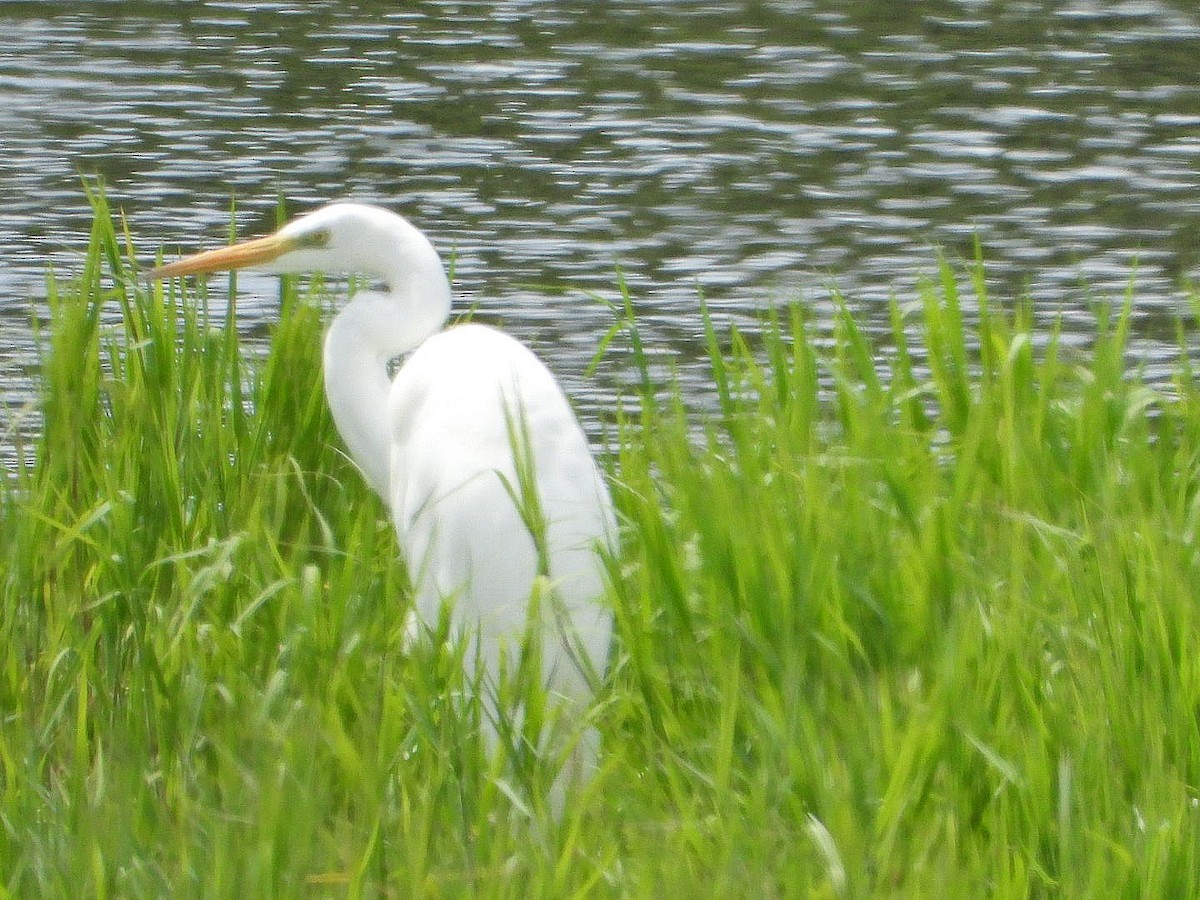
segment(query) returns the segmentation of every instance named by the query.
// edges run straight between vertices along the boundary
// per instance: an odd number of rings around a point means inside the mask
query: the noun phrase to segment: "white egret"
[[[415,611],[421,625],[436,626],[443,601],[451,604],[450,621],[467,640],[468,677],[483,676],[480,682],[493,692],[503,654],[512,669],[530,624],[531,591],[547,586],[555,604],[541,600],[541,676],[548,696],[576,722],[592,696],[594,679],[604,671],[612,620],[602,601],[603,573],[597,550],[614,536],[611,500],[580,426],[555,378],[530,350],[503,332],[477,323],[446,328],[452,293],[441,259],[425,235],[402,217],[378,207],[340,201],[293,220],[273,235],[193,255],[151,271],[152,279],[246,268],[277,274],[316,271],[367,275],[382,283],[383,291],[358,291],[333,319],[324,341],[324,383],[335,424],[367,482],[388,504],[416,594]],[[590,728],[570,756],[551,801],[561,805],[562,778],[585,774],[594,764],[596,734]],[[405,354],[408,358],[391,379],[388,366]],[[484,703],[485,720],[498,713],[490,701]]]

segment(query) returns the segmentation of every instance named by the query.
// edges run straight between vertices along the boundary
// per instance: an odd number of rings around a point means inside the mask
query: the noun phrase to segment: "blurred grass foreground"
[[[845,310],[819,341],[798,308],[765,313],[761,338],[706,329],[716,408],[701,416],[669,392],[652,392],[636,320],[627,302],[613,331],[647,386],[612,414],[603,455],[623,525],[608,596],[617,624],[610,674],[594,709],[603,744],[601,772],[554,818],[527,803],[516,777],[545,778],[536,756],[519,771],[493,765],[456,701],[452,653],[403,649],[406,582],[386,513],[342,453],[321,390],[320,339],[331,301],[319,284],[285,283],[268,354],[251,357],[238,347],[234,302],[212,315],[204,294],[137,282],[130,243],[96,193],[94,235],[82,274],[52,287],[41,380],[42,432],[0,494],[0,897],[1188,897],[1200,894],[1200,398],[1184,351],[1174,381],[1149,385],[1126,356],[1129,311],[1098,309],[1091,348],[1068,354],[1052,333],[1035,333],[1028,305],[989,300],[981,273],[942,269],[916,310],[893,307],[887,346],[876,346]]]

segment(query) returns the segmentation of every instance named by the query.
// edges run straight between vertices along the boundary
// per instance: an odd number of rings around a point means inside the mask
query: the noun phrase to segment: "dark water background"
[[[1087,341],[1092,303],[1119,299],[1135,279],[1135,352],[1153,373],[1170,365],[1173,321],[1200,266],[1200,12],[1191,0],[1012,2],[561,0],[378,2],[0,1],[0,446],[37,423],[28,408],[37,369],[29,313],[38,310],[48,266],[65,276],[78,268],[89,220],[79,174],[102,174],[147,259],[162,244],[173,252],[223,244],[233,198],[243,234],[268,230],[280,194],[296,212],[342,196],[381,202],[409,215],[455,262],[460,301],[522,336],[551,364],[591,421],[618,388],[619,366],[588,382],[581,375],[610,316],[584,292],[613,296],[618,267],[630,284],[654,349],[675,364],[697,395],[706,390],[698,353],[700,291],[725,319],[752,321],[755,310],[772,301],[802,300],[824,315],[835,283],[868,324],[882,321],[882,300],[906,296],[935,268],[937,248],[958,259],[981,240],[994,288],[1003,297],[1027,291],[1047,317],[1064,314],[1069,339]],[[260,342],[273,313],[271,280],[243,276],[246,340]]]

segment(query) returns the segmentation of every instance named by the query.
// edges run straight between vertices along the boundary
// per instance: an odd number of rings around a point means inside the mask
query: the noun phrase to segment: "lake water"
[[[147,259],[162,244],[173,253],[223,244],[233,198],[243,234],[267,230],[281,194],[297,212],[341,196],[376,201],[409,215],[455,262],[459,297],[529,341],[566,383],[591,421],[617,388],[618,370],[589,383],[581,374],[610,318],[585,292],[613,296],[618,268],[631,286],[653,347],[703,394],[705,373],[696,364],[700,292],[725,318],[746,320],[773,300],[803,300],[823,315],[835,283],[868,323],[882,322],[881,301],[907,297],[936,264],[937,248],[959,259],[980,239],[999,294],[1030,292],[1045,315],[1064,313],[1070,338],[1087,341],[1091,303],[1119,298],[1136,279],[1136,351],[1153,370],[1169,362],[1173,318],[1200,266],[1200,14],[1192,0],[998,2],[581,0],[464,2],[225,2],[0,0],[0,417],[0,443],[26,427],[35,366],[29,316],[39,305],[48,266],[65,275],[77,268],[89,225],[79,174],[102,174]],[[273,313],[271,279],[243,277],[246,340],[260,340]]]

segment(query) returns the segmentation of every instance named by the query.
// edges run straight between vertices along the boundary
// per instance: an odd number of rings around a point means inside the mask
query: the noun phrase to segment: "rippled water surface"
[[[592,415],[611,389],[580,378],[608,315],[582,292],[613,293],[618,267],[630,283],[658,351],[670,355],[702,391],[702,371],[688,366],[695,354],[700,291],[726,316],[739,317],[772,300],[802,299],[823,310],[835,282],[870,322],[888,295],[908,296],[941,250],[966,257],[980,239],[998,291],[1026,291],[1086,339],[1089,303],[1118,296],[1136,278],[1138,352],[1161,364],[1184,283],[1197,275],[1200,208],[1200,15],[1192,2],[922,2],[588,0],[441,2],[4,2],[0,0],[0,379],[0,439],[29,395],[33,358],[29,313],[43,295],[47,266],[65,275],[77,266],[89,222],[78,175],[101,173],[147,258],[163,243],[175,252],[223,243],[233,197],[243,233],[265,231],[281,194],[296,212],[344,196],[382,202],[411,216],[455,262],[461,298],[531,341]],[[246,305],[248,341],[273,312],[265,299]],[[270,279],[242,278],[244,292],[272,297]]]

